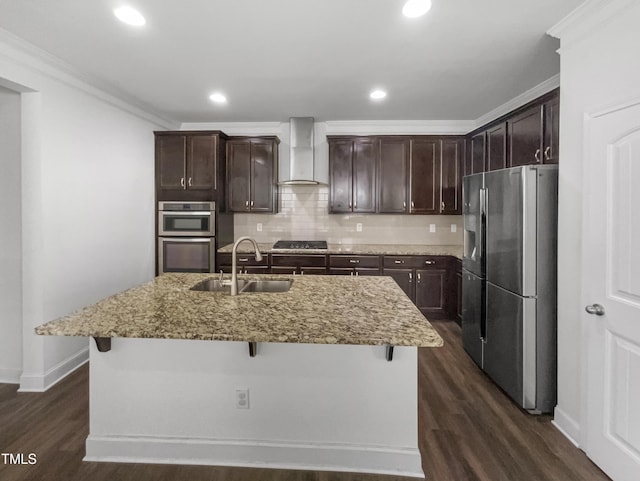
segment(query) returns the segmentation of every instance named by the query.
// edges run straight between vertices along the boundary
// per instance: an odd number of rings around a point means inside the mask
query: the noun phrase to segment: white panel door
[[[593,116],[587,120],[585,151],[583,254],[583,289],[582,296],[585,306],[584,318],[587,365],[587,423],[586,452],[614,481],[640,481],[640,101],[629,105]]]

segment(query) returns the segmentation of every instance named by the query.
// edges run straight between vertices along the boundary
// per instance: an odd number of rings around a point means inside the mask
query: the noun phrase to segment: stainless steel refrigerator
[[[463,179],[464,235],[462,327],[464,348],[478,365],[521,407],[533,413],[552,412],[556,403],[557,231],[557,165],[552,165],[518,167],[467,176]]]

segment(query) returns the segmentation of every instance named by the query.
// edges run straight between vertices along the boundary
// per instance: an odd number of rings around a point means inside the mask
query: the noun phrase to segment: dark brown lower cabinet
[[[447,316],[446,293],[448,270],[438,268],[436,269],[417,269],[415,275],[415,288],[416,292],[415,303],[422,313],[428,318],[442,318]]]
[[[415,303],[415,291],[413,279],[413,269],[383,268],[383,275],[392,277],[409,298]]]

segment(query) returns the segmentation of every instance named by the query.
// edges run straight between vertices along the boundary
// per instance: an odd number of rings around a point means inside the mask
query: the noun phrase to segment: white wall
[[[0,87],[0,382],[17,383],[22,370],[22,298],[21,211],[20,138],[20,93]]]
[[[154,273],[154,146],[153,131],[167,128],[167,123],[91,87],[60,69],[0,39],[0,83],[16,85],[22,90],[22,117],[23,329],[23,370],[20,390],[44,390],[88,358],[88,340],[84,338],[38,337],[32,332],[35,326],[71,312],[104,297],[150,279]]]
[[[581,273],[582,244],[589,241],[582,238],[582,207],[584,197],[590,194],[582,189],[583,168],[584,120],[585,113],[633,97],[640,98],[640,63],[636,62],[640,41],[640,2],[625,0],[614,0],[609,2],[590,1],[575,14],[570,25],[561,23],[552,30],[552,34],[561,36],[560,168],[559,173],[559,214],[558,331],[558,406],[556,410],[556,423],[580,444],[583,440],[584,417],[582,396],[586,374],[583,361],[588,352],[583,352],[582,323],[584,304],[581,295],[583,277]]]

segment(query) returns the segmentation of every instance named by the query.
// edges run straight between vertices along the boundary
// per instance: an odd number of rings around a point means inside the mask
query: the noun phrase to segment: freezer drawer
[[[482,338],[483,334],[484,298],[484,280],[463,268],[462,275],[462,331],[463,347],[476,364],[482,367],[483,361],[483,342]]]
[[[486,287],[486,333],[484,349],[484,370],[512,399],[525,409],[536,410],[536,298],[525,298],[487,282]]]

